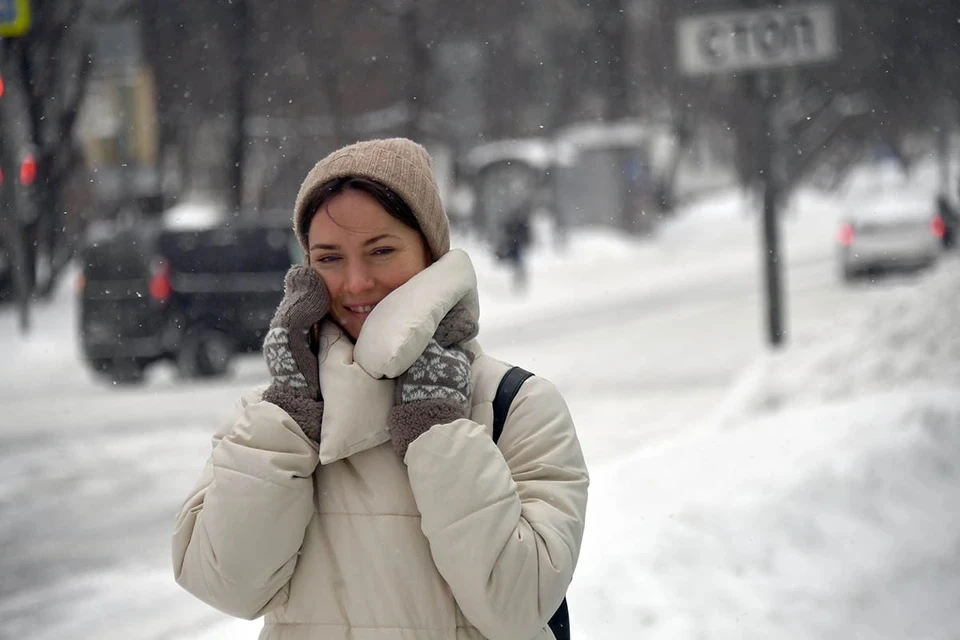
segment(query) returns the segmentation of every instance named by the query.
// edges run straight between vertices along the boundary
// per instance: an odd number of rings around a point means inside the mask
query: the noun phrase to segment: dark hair
[[[310,225],[313,219],[324,204],[335,196],[349,190],[361,191],[371,196],[393,217],[425,238],[421,228],[411,208],[396,192],[384,185],[368,178],[348,176],[333,179],[321,185],[307,202],[304,208],[304,214],[298,232],[303,239],[307,238]]]

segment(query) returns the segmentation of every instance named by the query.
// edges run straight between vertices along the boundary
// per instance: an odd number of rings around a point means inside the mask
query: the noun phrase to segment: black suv
[[[139,382],[149,364],[165,359],[175,362],[181,374],[188,376],[219,376],[227,372],[232,355],[259,349],[276,308],[282,298],[284,274],[301,253],[290,225],[257,221],[236,221],[205,229],[177,229],[149,223],[116,231],[88,242],[80,254],[80,331],[84,356],[91,368],[117,382]]]

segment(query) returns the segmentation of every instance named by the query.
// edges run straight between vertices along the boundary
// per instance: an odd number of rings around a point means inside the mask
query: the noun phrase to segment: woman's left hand
[[[434,425],[447,423],[457,419],[469,417],[471,408],[472,386],[471,358],[459,343],[476,336],[477,322],[463,309],[456,307],[443,320],[422,354],[397,381],[396,404],[390,412],[388,422],[394,447],[403,458],[410,443]]]

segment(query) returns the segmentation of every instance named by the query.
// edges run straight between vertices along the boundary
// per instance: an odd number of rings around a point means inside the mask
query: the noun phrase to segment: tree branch
[[[74,75],[75,80],[72,86],[74,87],[73,95],[63,101],[62,110],[58,119],[56,132],[60,140],[71,133],[78,117],[81,103],[86,93],[89,77],[93,66],[90,62],[90,57],[92,50],[92,43],[87,39],[81,46],[79,67]],[[68,93],[65,88],[64,94]]]

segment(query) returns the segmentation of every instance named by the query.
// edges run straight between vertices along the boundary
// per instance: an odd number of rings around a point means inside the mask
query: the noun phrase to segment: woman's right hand
[[[297,265],[288,270],[284,283],[284,296],[276,311],[263,345],[263,351],[271,378],[271,383],[264,395],[264,399],[278,405],[289,413],[308,436],[318,442],[322,411],[322,398],[319,383],[318,358],[310,348],[310,330],[330,311],[330,297],[323,279],[309,266]]]

